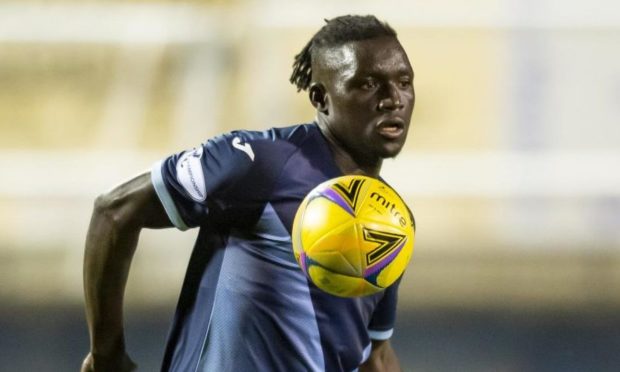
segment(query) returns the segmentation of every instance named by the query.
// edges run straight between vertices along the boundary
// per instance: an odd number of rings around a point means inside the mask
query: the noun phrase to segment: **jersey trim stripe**
[[[162,161],[158,161],[153,166],[151,172],[151,180],[157,194],[170,220],[178,229],[183,231],[188,229],[188,227],[182,219],[174,203],[172,198],[165,185],[161,169],[162,167]]]
[[[370,356],[372,349],[372,344],[368,344],[364,349],[363,352],[362,361],[360,362],[360,366],[361,365],[367,361]],[[359,372],[359,368],[357,368],[350,372]]]
[[[389,339],[392,335],[393,333],[393,329],[389,329],[391,330],[381,331],[369,330],[368,333],[370,338],[374,340],[385,340]]]

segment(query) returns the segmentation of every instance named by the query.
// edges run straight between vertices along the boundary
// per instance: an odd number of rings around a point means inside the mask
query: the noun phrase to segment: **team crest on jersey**
[[[203,202],[206,198],[206,188],[201,160],[203,153],[203,148],[201,146],[190,151],[185,152],[178,161],[176,167],[176,174],[177,180],[192,199],[198,202]]]

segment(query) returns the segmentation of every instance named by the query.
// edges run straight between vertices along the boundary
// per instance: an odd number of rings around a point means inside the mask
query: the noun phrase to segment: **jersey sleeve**
[[[400,278],[396,282],[386,289],[384,295],[376,307],[371,319],[368,329],[369,336],[373,340],[387,340],[392,336],[396,318],[396,312],[398,296],[398,290],[400,283]]]
[[[264,193],[266,178],[256,177],[263,172],[264,162],[259,154],[261,145],[257,145],[258,138],[250,132],[231,132],[231,133],[216,137],[192,149],[172,155],[154,164],[151,171],[151,179],[157,194],[171,222],[180,230],[199,226],[206,217],[214,213],[213,209],[225,213],[241,206],[248,208],[258,203]]]

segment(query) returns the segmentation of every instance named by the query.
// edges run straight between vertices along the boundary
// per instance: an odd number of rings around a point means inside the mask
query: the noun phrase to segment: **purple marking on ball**
[[[300,266],[303,272],[307,275],[306,266],[306,254],[305,252],[301,252],[300,255]]]
[[[390,254],[375,264],[365,269],[363,275],[365,277],[372,275],[379,271],[389,264],[399,253],[407,242],[407,238],[405,238],[401,244]]]
[[[331,201],[335,203],[345,210],[346,212],[355,217],[355,212],[339,193],[330,188],[326,188],[326,189],[321,191],[321,195]]]

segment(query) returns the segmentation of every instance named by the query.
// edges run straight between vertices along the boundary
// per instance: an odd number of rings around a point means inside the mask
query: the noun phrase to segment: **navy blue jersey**
[[[369,356],[372,339],[389,339],[394,325],[398,283],[378,294],[360,298],[338,298],[323,292],[308,281],[294,259],[290,235],[295,212],[306,194],[321,182],[342,175],[335,163],[327,143],[315,123],[257,132],[237,131],[211,139],[197,148],[168,157],[154,166],[151,175],[156,191],[171,221],[180,229],[200,227],[165,350],[162,371],[354,371]]]

